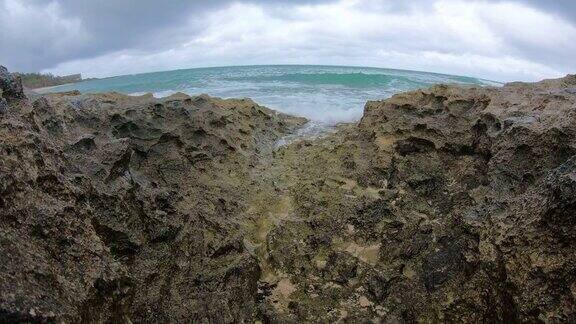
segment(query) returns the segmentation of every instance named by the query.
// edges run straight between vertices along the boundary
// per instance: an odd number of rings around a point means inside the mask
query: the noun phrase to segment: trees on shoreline
[[[82,81],[82,77],[81,74],[77,74],[65,76],[56,76],[50,73],[46,74],[38,73],[14,73],[21,78],[23,84],[26,88],[33,89],[45,87],[55,86],[64,84]]]

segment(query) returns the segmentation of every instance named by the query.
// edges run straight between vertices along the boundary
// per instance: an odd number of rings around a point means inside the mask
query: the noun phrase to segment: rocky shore
[[[278,113],[246,99],[232,100],[177,94],[159,100],[149,95],[133,97],[115,93],[88,95],[72,92],[26,98],[18,79],[0,68],[0,322],[198,322],[202,323],[265,322],[372,322],[395,323],[432,322],[576,322],[576,75],[532,84],[512,83],[500,88],[441,86],[400,94],[384,101],[368,102],[361,122],[339,126],[337,131],[315,139],[301,139],[277,146],[306,123],[305,119]]]

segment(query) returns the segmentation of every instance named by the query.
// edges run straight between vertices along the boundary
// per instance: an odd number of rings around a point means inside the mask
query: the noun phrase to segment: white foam
[[[320,122],[310,121],[297,130],[295,133],[287,135],[283,137],[276,142],[276,148],[291,144],[299,140],[305,139],[309,139],[320,138],[336,131],[336,129],[333,125]]]
[[[156,98],[162,98],[167,97],[173,94],[177,93],[177,91],[171,90],[164,90],[166,91],[153,92],[152,95]],[[134,96],[140,96],[151,93],[149,92],[134,92],[127,95]]]
[[[177,91],[171,90],[166,90],[164,91],[154,92],[153,95],[155,98],[162,98],[167,97],[173,94],[177,93]]]

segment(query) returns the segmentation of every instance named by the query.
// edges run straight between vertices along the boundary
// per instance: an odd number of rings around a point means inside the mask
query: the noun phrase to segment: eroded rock
[[[6,99],[7,101],[25,98],[23,87],[20,78],[10,73],[4,66],[0,66],[0,98]]]
[[[172,322],[191,321],[228,322],[256,317],[257,284],[260,271],[257,260],[244,248],[237,223],[243,208],[249,179],[249,165],[271,150],[277,139],[302,124],[305,120],[276,113],[247,100],[227,100],[179,95],[157,100],[150,96],[132,97],[118,94],[86,95],[67,93],[44,96],[31,103],[22,103],[0,123],[0,254],[4,256],[0,266],[0,319],[9,321],[120,322]]]
[[[576,76],[530,84],[515,83],[499,88],[439,86],[397,95],[385,101],[368,102],[361,123],[339,126],[338,131],[313,140],[297,140],[279,147],[276,142],[306,121],[277,113],[248,100],[229,100],[180,94],[161,99],[113,94],[85,95],[75,92],[43,96],[30,103],[22,99],[0,122],[0,255],[0,318],[7,321],[110,322],[368,322],[575,322],[576,224]]]

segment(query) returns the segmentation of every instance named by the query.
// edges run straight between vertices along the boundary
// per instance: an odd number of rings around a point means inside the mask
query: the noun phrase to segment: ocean
[[[494,82],[475,78],[414,71],[359,67],[321,66],[302,66],[285,65],[281,66],[252,66],[199,68],[119,76],[92,80],[49,88],[50,92],[78,90],[84,93],[94,93],[112,91],[133,95],[152,93],[157,97],[163,97],[180,91],[191,95],[204,94],[225,98],[250,98],[261,104],[273,109],[290,114],[309,118],[314,123],[327,125],[358,120],[362,116],[364,104],[369,100],[378,100],[387,98],[398,92],[428,87],[433,84],[446,83],[477,85],[499,85]]]

